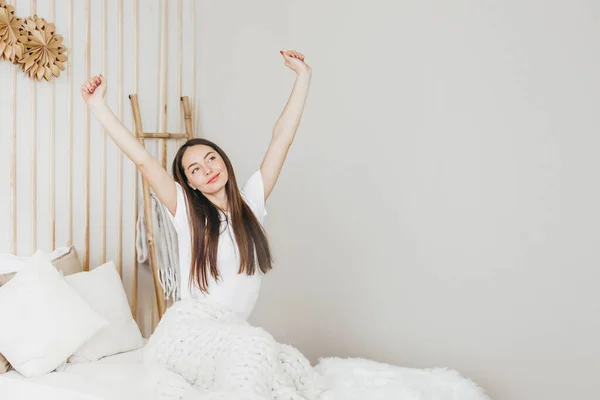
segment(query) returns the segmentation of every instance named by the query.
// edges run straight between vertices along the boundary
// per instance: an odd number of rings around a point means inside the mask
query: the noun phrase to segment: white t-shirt
[[[194,281],[191,286],[191,291],[189,284],[191,261],[191,237],[187,207],[187,199],[181,186],[176,182],[177,192],[177,203],[175,216],[168,212],[178,235],[180,272],[181,298],[206,298],[230,309],[236,312],[246,320],[256,304],[263,274],[257,264],[255,274],[238,273],[240,265],[239,251],[236,243],[235,236],[231,223],[222,222],[217,254],[217,265],[219,273],[219,281],[215,281],[209,273],[208,282],[208,294],[201,292]],[[241,190],[241,194],[244,199],[258,220],[262,224],[266,213],[264,195],[264,187],[261,173],[259,169],[248,180]]]

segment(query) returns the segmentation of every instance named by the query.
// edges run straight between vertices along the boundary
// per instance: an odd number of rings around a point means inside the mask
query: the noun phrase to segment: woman
[[[106,83],[102,75],[92,78],[81,87],[82,97],[115,143],[136,166],[167,210],[178,234],[181,287],[181,298],[202,297],[234,311],[247,320],[256,302],[263,274],[271,269],[271,254],[267,238],[261,224],[265,215],[265,203],[276,183],[301,119],[310,84],[312,71],[304,61],[304,56],[296,51],[280,51],[286,66],[296,73],[296,80],[288,102],[274,127],[271,141],[259,170],[255,172],[240,191],[228,156],[216,144],[203,139],[191,139],[178,150],[172,164],[172,178],[112,112],[105,101]]]

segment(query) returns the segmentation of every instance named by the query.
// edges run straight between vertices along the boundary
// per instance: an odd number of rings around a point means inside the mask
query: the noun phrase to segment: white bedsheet
[[[14,378],[15,377],[3,377],[0,378],[0,397],[3,400],[30,400],[34,399],[47,400],[105,400],[101,398],[68,389],[64,389],[43,384]]]
[[[460,376],[456,371],[440,369],[422,369],[404,368],[367,360],[354,359],[322,358],[315,369],[322,377],[327,390],[319,400],[489,400],[484,391],[471,381]],[[92,363],[68,364],[60,371],[51,373],[39,378],[27,379],[14,370],[0,376],[0,400],[148,400],[140,397],[140,386],[147,372],[142,362],[145,347],[134,351],[108,357]]]
[[[145,369],[142,363],[143,354],[145,347],[133,351],[104,358],[96,362],[73,364],[67,364],[59,369],[60,371],[50,373],[38,378],[28,379],[14,370],[0,376],[0,400],[28,400],[32,399],[51,400],[128,400],[136,398],[139,390],[139,385],[145,373]]]

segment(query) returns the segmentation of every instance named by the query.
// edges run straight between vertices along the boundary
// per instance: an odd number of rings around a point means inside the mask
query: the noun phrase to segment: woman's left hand
[[[304,55],[298,52],[294,51],[280,51],[285,61],[285,65],[289,68],[293,70],[297,75],[306,74],[311,74],[312,70],[304,61]]]

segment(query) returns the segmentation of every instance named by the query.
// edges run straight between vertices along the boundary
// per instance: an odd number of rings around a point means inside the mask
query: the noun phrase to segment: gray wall
[[[600,191],[598,185],[600,134],[600,4],[593,1],[426,2],[420,1],[300,1],[198,2],[199,37],[198,60],[200,134],[218,142],[231,156],[241,182],[260,166],[274,123],[289,96],[294,74],[283,66],[278,50],[292,48],[303,52],[313,69],[312,87],[304,118],[280,180],[268,204],[267,226],[276,258],[275,271],[267,277],[252,321],[267,328],[277,339],[294,344],[315,362],[322,356],[357,356],[413,367],[446,366],[460,371],[486,388],[494,399],[529,400],[593,399],[600,393],[599,296]]]

